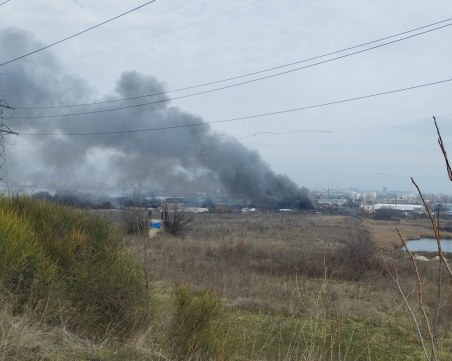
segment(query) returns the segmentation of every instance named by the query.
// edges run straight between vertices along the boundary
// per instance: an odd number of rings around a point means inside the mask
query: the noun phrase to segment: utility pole
[[[4,194],[8,192],[9,188],[8,181],[6,165],[6,156],[5,152],[6,142],[6,136],[13,134],[17,135],[17,133],[12,131],[4,122],[5,118],[4,114],[7,109],[12,109],[6,102],[4,99],[0,98],[0,194]]]

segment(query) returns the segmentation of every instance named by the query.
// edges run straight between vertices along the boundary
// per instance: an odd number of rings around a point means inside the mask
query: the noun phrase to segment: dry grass
[[[0,361],[45,360],[81,360],[86,359],[85,356],[90,356],[94,357],[101,352],[101,347],[85,340],[81,339],[61,328],[50,327],[33,320],[33,318],[24,314],[19,316],[12,314],[8,307],[3,307],[0,311]]]
[[[147,329],[133,337],[126,342],[121,342],[117,339],[112,337],[94,341],[80,337],[61,326],[51,326],[38,320],[30,314],[14,315],[6,304],[0,307],[0,361],[116,361],[125,360],[129,361],[160,360],[167,360],[149,340],[149,334],[155,330]]]
[[[190,230],[187,234],[186,238],[210,240],[217,242],[232,240],[236,241],[240,240],[266,242],[281,242],[288,244],[296,245],[304,242],[308,242],[320,247],[333,245],[347,240],[351,237],[358,237],[364,228],[358,218],[339,216],[323,216],[308,214],[287,214],[270,213],[266,214],[235,214],[225,215],[201,214],[196,217]]]
[[[418,239],[424,237],[434,238],[434,234],[432,229],[430,219],[402,219],[399,221],[387,221],[367,219],[363,219],[362,222],[371,234],[373,240],[377,246],[379,248],[383,250],[389,250],[402,247],[396,229],[398,228],[405,239]],[[452,238],[452,232],[445,231],[441,232],[443,238]],[[444,221],[445,226],[448,227],[449,221]]]
[[[94,344],[71,334],[62,327],[42,324],[39,319],[13,315],[6,306],[0,309],[0,361],[13,360],[172,360],[168,336],[174,334],[175,318],[178,309],[176,285],[187,285],[195,291],[194,295],[218,295],[224,300],[226,313],[223,326],[229,342],[235,344],[234,360],[304,360],[308,361],[345,360],[419,360],[417,343],[408,315],[392,281],[386,274],[385,268],[398,269],[404,292],[415,301],[415,282],[408,262],[391,252],[384,257],[371,258],[360,268],[356,269],[356,260],[368,251],[373,252],[372,243],[378,233],[389,232],[395,222],[379,222],[341,216],[321,216],[309,214],[275,214],[223,215],[201,214],[195,217],[192,226],[181,239],[162,234],[150,240],[145,234],[124,235],[123,244],[135,253],[149,284],[149,293],[151,297],[149,326],[121,341],[106,338]],[[434,289],[435,265],[431,263],[420,264],[426,295],[426,306],[433,309],[435,300]],[[445,359],[450,359],[452,354],[451,325],[443,318],[441,326],[440,350]],[[424,233],[423,221],[402,221],[396,225],[403,231]],[[452,309],[447,300],[452,298],[452,285],[444,284],[444,315]],[[184,317],[201,316],[198,306],[191,306],[181,313]],[[376,241],[379,250],[386,248],[385,243]],[[211,359],[226,359],[226,354]]]
[[[310,359],[309,352],[314,352],[313,360],[329,359],[331,355],[322,353],[328,342],[320,336],[308,348],[305,332],[318,332],[337,317],[349,325],[347,337],[353,337],[350,333],[366,324],[370,331],[369,337],[373,353],[381,351],[379,356],[370,359],[389,359],[392,342],[404,339],[407,344],[398,348],[400,352],[393,359],[404,359],[406,351],[416,346],[416,341],[409,318],[393,282],[386,272],[386,266],[399,271],[406,294],[415,303],[415,284],[410,263],[405,260],[401,251],[398,258],[392,250],[386,257],[377,256],[378,261],[356,279],[349,275],[357,260],[351,256],[340,262],[340,254],[350,255],[346,245],[355,246],[375,239],[375,226],[380,231],[390,232],[395,222],[378,222],[343,216],[324,216],[297,214],[265,214],[261,215],[197,215],[192,228],[182,239],[161,235],[150,241],[147,265],[154,280],[168,284],[187,284],[199,290],[209,289],[224,297],[230,310],[252,314],[262,314],[269,323],[269,334],[276,338],[283,337],[280,343],[288,342],[287,337],[297,339],[297,358],[293,352],[286,359]],[[435,263],[419,264],[424,278],[427,307],[435,308]],[[248,340],[251,344],[263,342],[261,353],[250,354],[250,359],[272,359],[270,355],[278,349],[266,336],[248,329],[253,335]],[[417,220],[404,220],[396,225],[411,235],[428,235],[428,224]],[[129,244],[139,255],[141,241],[133,237],[128,239]],[[444,285],[444,300],[452,296],[451,285]],[[451,326],[447,319],[442,319],[443,330],[449,330]],[[449,338],[445,337],[442,350],[450,350]],[[282,330],[295,333],[293,335],[275,336]],[[378,243],[377,255],[384,247],[384,243]],[[285,345],[282,349],[286,352],[293,346]],[[316,330],[307,329],[306,322]],[[297,331],[301,324],[306,328]],[[450,308],[445,304],[445,313]],[[364,342],[361,333],[359,342]],[[339,359],[337,353],[333,359]]]
[[[361,219],[341,216],[293,215],[266,214],[262,215],[197,215],[191,228],[184,238],[176,238],[163,235],[157,237],[150,242],[146,265],[154,280],[164,280],[170,284],[188,284],[200,289],[211,289],[225,297],[230,306],[244,310],[290,314],[309,314],[316,306],[310,296],[317,291],[325,276],[329,279],[327,291],[332,313],[335,307],[348,316],[368,315],[373,314],[377,317],[383,313],[389,311],[398,298],[388,277],[383,276],[384,266],[380,261],[372,270],[357,275],[369,277],[359,282],[355,282],[354,263],[343,266],[335,250],[340,249],[350,242],[353,247],[367,232]],[[143,260],[143,241],[138,237],[131,237],[127,240],[138,256]]]

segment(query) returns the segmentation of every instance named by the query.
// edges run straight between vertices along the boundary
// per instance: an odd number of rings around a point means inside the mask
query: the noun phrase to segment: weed
[[[169,339],[172,345],[176,358],[183,360],[190,359],[225,359],[224,340],[225,333],[221,328],[221,320],[224,316],[224,308],[222,300],[210,291],[204,291],[196,293],[186,286],[180,286],[175,289],[175,312],[169,333]]]

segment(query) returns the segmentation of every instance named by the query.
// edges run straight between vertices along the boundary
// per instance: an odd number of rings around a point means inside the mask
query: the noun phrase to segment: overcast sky
[[[375,1],[371,0],[315,1],[275,0],[246,1],[240,0],[158,0],[152,4],[110,23],[35,55],[0,68],[3,79],[16,66],[31,66],[36,75],[51,60],[60,73],[81,80],[91,95],[79,97],[81,102],[108,98],[113,95],[123,71],[135,71],[144,76],[152,76],[166,91],[236,76],[301,60],[391,35],[452,17],[451,0],[425,0]],[[212,125],[212,130],[237,138],[246,147],[257,151],[276,173],[285,174],[297,184],[311,189],[349,187],[373,190],[382,188],[412,190],[410,176],[414,177],[424,191],[452,193],[437,143],[431,116],[436,115],[446,144],[452,153],[452,82],[425,88],[337,105],[251,119]],[[427,34],[332,62],[245,85],[211,93],[172,101],[170,105],[207,122],[302,107],[373,94],[452,78],[452,26]],[[65,1],[12,0],[0,7],[0,30],[20,29],[37,43],[49,44],[146,2],[129,0]],[[8,149],[11,182],[27,181],[27,170],[37,167],[42,159],[34,159],[36,142],[20,136]],[[2,93],[7,102],[10,92],[13,106],[28,104],[26,99],[14,95],[13,85],[3,80]],[[0,48],[0,63],[20,54],[22,47],[10,44],[8,49]],[[173,97],[234,83],[232,82],[167,95]],[[96,153],[99,160],[108,156],[108,148],[106,154]],[[50,105],[64,103],[62,96]],[[16,123],[19,130],[27,128],[23,123]],[[80,122],[78,130],[84,131],[85,123]],[[71,95],[70,102],[77,101],[77,95]],[[85,171],[88,179],[91,167]],[[19,82],[15,87],[26,86]]]

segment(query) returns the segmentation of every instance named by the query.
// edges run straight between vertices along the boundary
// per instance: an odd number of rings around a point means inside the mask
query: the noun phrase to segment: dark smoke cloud
[[[40,184],[105,184],[110,185],[139,184],[172,194],[185,194],[196,191],[226,191],[231,195],[252,200],[257,206],[303,208],[312,206],[307,190],[299,187],[286,176],[275,174],[256,152],[248,149],[234,138],[215,133],[207,124],[202,126],[151,132],[75,137],[19,137],[15,147],[10,148],[9,159],[10,172],[13,178]],[[84,80],[67,74],[53,54],[47,51],[14,63],[4,69],[1,79],[3,95],[11,105],[30,106],[53,105],[88,102],[99,99],[95,90]],[[8,126],[19,132],[52,132],[71,133],[134,129],[180,125],[203,122],[200,117],[183,111],[165,102],[149,106],[80,117],[23,120],[11,119]],[[133,71],[123,71],[113,92],[100,98],[107,100],[164,92],[162,84],[156,78]],[[2,61],[36,48],[41,45],[32,35],[17,29],[0,30],[0,49],[4,49],[0,55]],[[49,114],[50,110],[17,110],[15,115]],[[105,105],[90,106],[89,110],[103,109]],[[63,111],[78,111],[78,107]],[[157,99],[165,99],[165,94]]]

